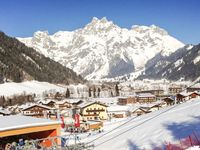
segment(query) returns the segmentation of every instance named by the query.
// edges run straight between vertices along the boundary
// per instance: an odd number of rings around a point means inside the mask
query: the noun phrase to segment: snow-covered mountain
[[[163,78],[171,80],[198,80],[196,79],[200,77],[200,44],[196,45],[187,45],[184,47],[179,49],[175,52],[171,54],[168,56],[163,56],[160,54],[158,54],[153,58],[147,62],[145,66],[146,70],[145,71],[139,78],[163,79]]]
[[[60,31],[50,36],[47,31],[41,31],[35,32],[33,37],[25,38],[17,38],[22,42],[26,44],[27,46],[32,47],[43,54],[64,65],[70,68],[87,79],[98,79],[107,77],[107,78],[119,76],[127,74],[143,69],[147,61],[152,58],[157,54],[161,52],[162,55],[168,55],[175,51],[179,48],[185,45],[179,41],[171,36],[163,29],[159,27],[154,25],[148,26],[142,26],[134,25],[130,30],[125,28],[121,28],[105,18],[99,19],[94,17],[91,22],[84,27],[71,32],[67,31]]]

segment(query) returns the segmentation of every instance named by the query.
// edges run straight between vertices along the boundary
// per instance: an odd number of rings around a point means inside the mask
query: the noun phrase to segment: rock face
[[[188,45],[180,49],[168,56],[162,56],[160,53],[156,55],[153,59],[149,60],[146,65],[146,69],[143,75],[139,76],[140,79],[143,78],[160,79],[165,78],[171,80],[196,80],[199,76],[200,78],[200,44],[195,46],[189,45]]]
[[[26,80],[32,80],[45,81],[53,83],[80,83],[84,82],[83,77],[79,76],[74,72],[70,69],[46,57],[33,49],[26,46],[22,43],[16,39],[7,36],[2,32],[0,32],[0,82],[4,82],[4,79],[11,80],[16,82],[20,82]]]
[[[39,52],[52,59],[70,68],[87,79],[101,79],[107,77],[114,77],[123,75],[131,73],[143,69],[147,61],[155,56],[156,54],[161,53],[161,55],[165,56],[170,54],[179,48],[184,46],[184,44],[169,35],[165,30],[154,25],[148,26],[133,26],[130,30],[123,28],[121,28],[105,18],[100,19],[96,18],[93,18],[92,21],[83,28],[75,30],[70,32],[66,31],[60,31],[50,36],[47,31],[39,31],[34,33],[33,37],[25,38],[17,38],[26,45],[35,49]]]

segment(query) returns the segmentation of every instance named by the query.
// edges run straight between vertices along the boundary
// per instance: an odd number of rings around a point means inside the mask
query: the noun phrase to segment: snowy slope
[[[145,65],[146,69],[143,74],[139,76],[140,80],[141,78],[156,79],[162,79],[164,78],[170,80],[176,80],[174,81],[181,80],[191,80],[193,81],[200,77],[200,44],[196,45],[187,45],[173,53],[168,56],[162,56],[158,54],[152,59],[148,61]]]
[[[16,83],[12,82],[8,83],[0,84],[0,96],[8,96],[24,94],[24,93],[29,94],[33,94],[33,93],[41,95],[44,92],[54,92],[52,91],[65,92],[66,90],[66,88],[58,86],[54,84],[51,84],[46,82],[30,81],[25,81],[27,82]]]
[[[128,150],[147,149],[149,150],[155,148],[155,146],[162,146],[166,141],[174,143],[180,139],[184,138],[196,131],[199,133],[200,127],[199,128],[200,118],[200,110],[199,112],[200,104],[200,99],[195,99],[195,100],[181,104],[173,106],[145,115],[135,118],[129,118],[127,123],[123,125],[109,133],[106,131],[93,138],[85,139],[86,142],[91,141],[95,144],[95,150],[109,149],[110,150]],[[92,140],[98,138],[100,138],[94,141]]]
[[[106,77],[114,77],[134,72],[144,68],[145,63],[150,59],[160,52],[164,55],[169,55],[177,49],[185,45],[179,41],[171,36],[163,29],[154,25],[148,26],[139,26],[135,25],[129,30],[118,26],[109,21],[105,17],[101,19],[95,18],[83,28],[71,32],[65,31],[60,31],[50,36],[47,31],[41,31],[35,32],[33,37],[25,38],[17,38],[22,42],[49,57],[72,69],[79,74],[80,74],[88,79],[98,79]]]

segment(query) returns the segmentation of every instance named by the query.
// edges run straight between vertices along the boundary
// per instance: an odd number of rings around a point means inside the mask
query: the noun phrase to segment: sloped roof
[[[9,116],[6,116],[0,117],[0,132],[3,131],[15,129],[25,128],[29,127],[42,126],[48,125],[59,124],[62,122],[58,121],[54,121],[49,119],[39,118],[25,116],[19,115],[13,115]]]
[[[41,103],[46,105],[50,103],[51,102],[57,103],[56,102],[56,101],[52,99],[48,99],[44,100],[37,101],[39,102],[37,103]]]
[[[139,93],[138,96],[139,97],[141,98],[146,97],[154,97],[156,96],[150,93]]]
[[[0,113],[7,115],[11,114],[11,112],[5,109],[0,108]]]
[[[79,105],[80,108],[83,108],[93,104],[98,104],[103,106],[108,107],[108,106],[102,103],[98,102],[90,101],[86,101],[88,102],[84,102]]]
[[[120,112],[129,111],[129,106],[122,106],[118,105],[114,105],[107,108],[108,113],[109,112]]]
[[[198,94],[199,96],[200,94],[200,93],[196,91],[192,92],[182,92],[178,94],[181,95],[185,97],[189,96],[194,93]]]
[[[169,99],[172,101],[175,101],[175,97],[170,96],[170,97],[163,98],[162,100]]]
[[[44,105],[38,104],[32,104],[28,106],[22,109],[24,110],[21,111],[24,111],[28,109],[36,106],[44,108],[50,110],[52,110],[52,108]]]

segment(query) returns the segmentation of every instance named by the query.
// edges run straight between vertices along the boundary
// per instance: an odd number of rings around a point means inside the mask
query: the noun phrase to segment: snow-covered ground
[[[1,84],[0,85],[0,96],[10,96],[24,94],[34,94],[42,95],[42,93],[47,92],[63,92],[67,90],[65,89],[67,88],[52,84],[51,84],[47,82],[31,81],[25,81],[27,82],[16,83],[12,82]]]
[[[119,150],[148,149],[152,149],[158,146],[164,146],[165,142],[178,143],[180,139],[182,139],[190,135],[195,132],[200,136],[200,110],[199,112],[200,104],[200,99],[194,99],[188,102],[161,109],[161,110],[137,117],[130,117],[126,119],[114,120],[110,122],[105,122],[104,127],[104,132],[91,134],[90,136],[85,135],[87,134],[80,135],[81,142],[91,143],[95,145],[95,150],[102,150],[106,149],[113,150]]]

